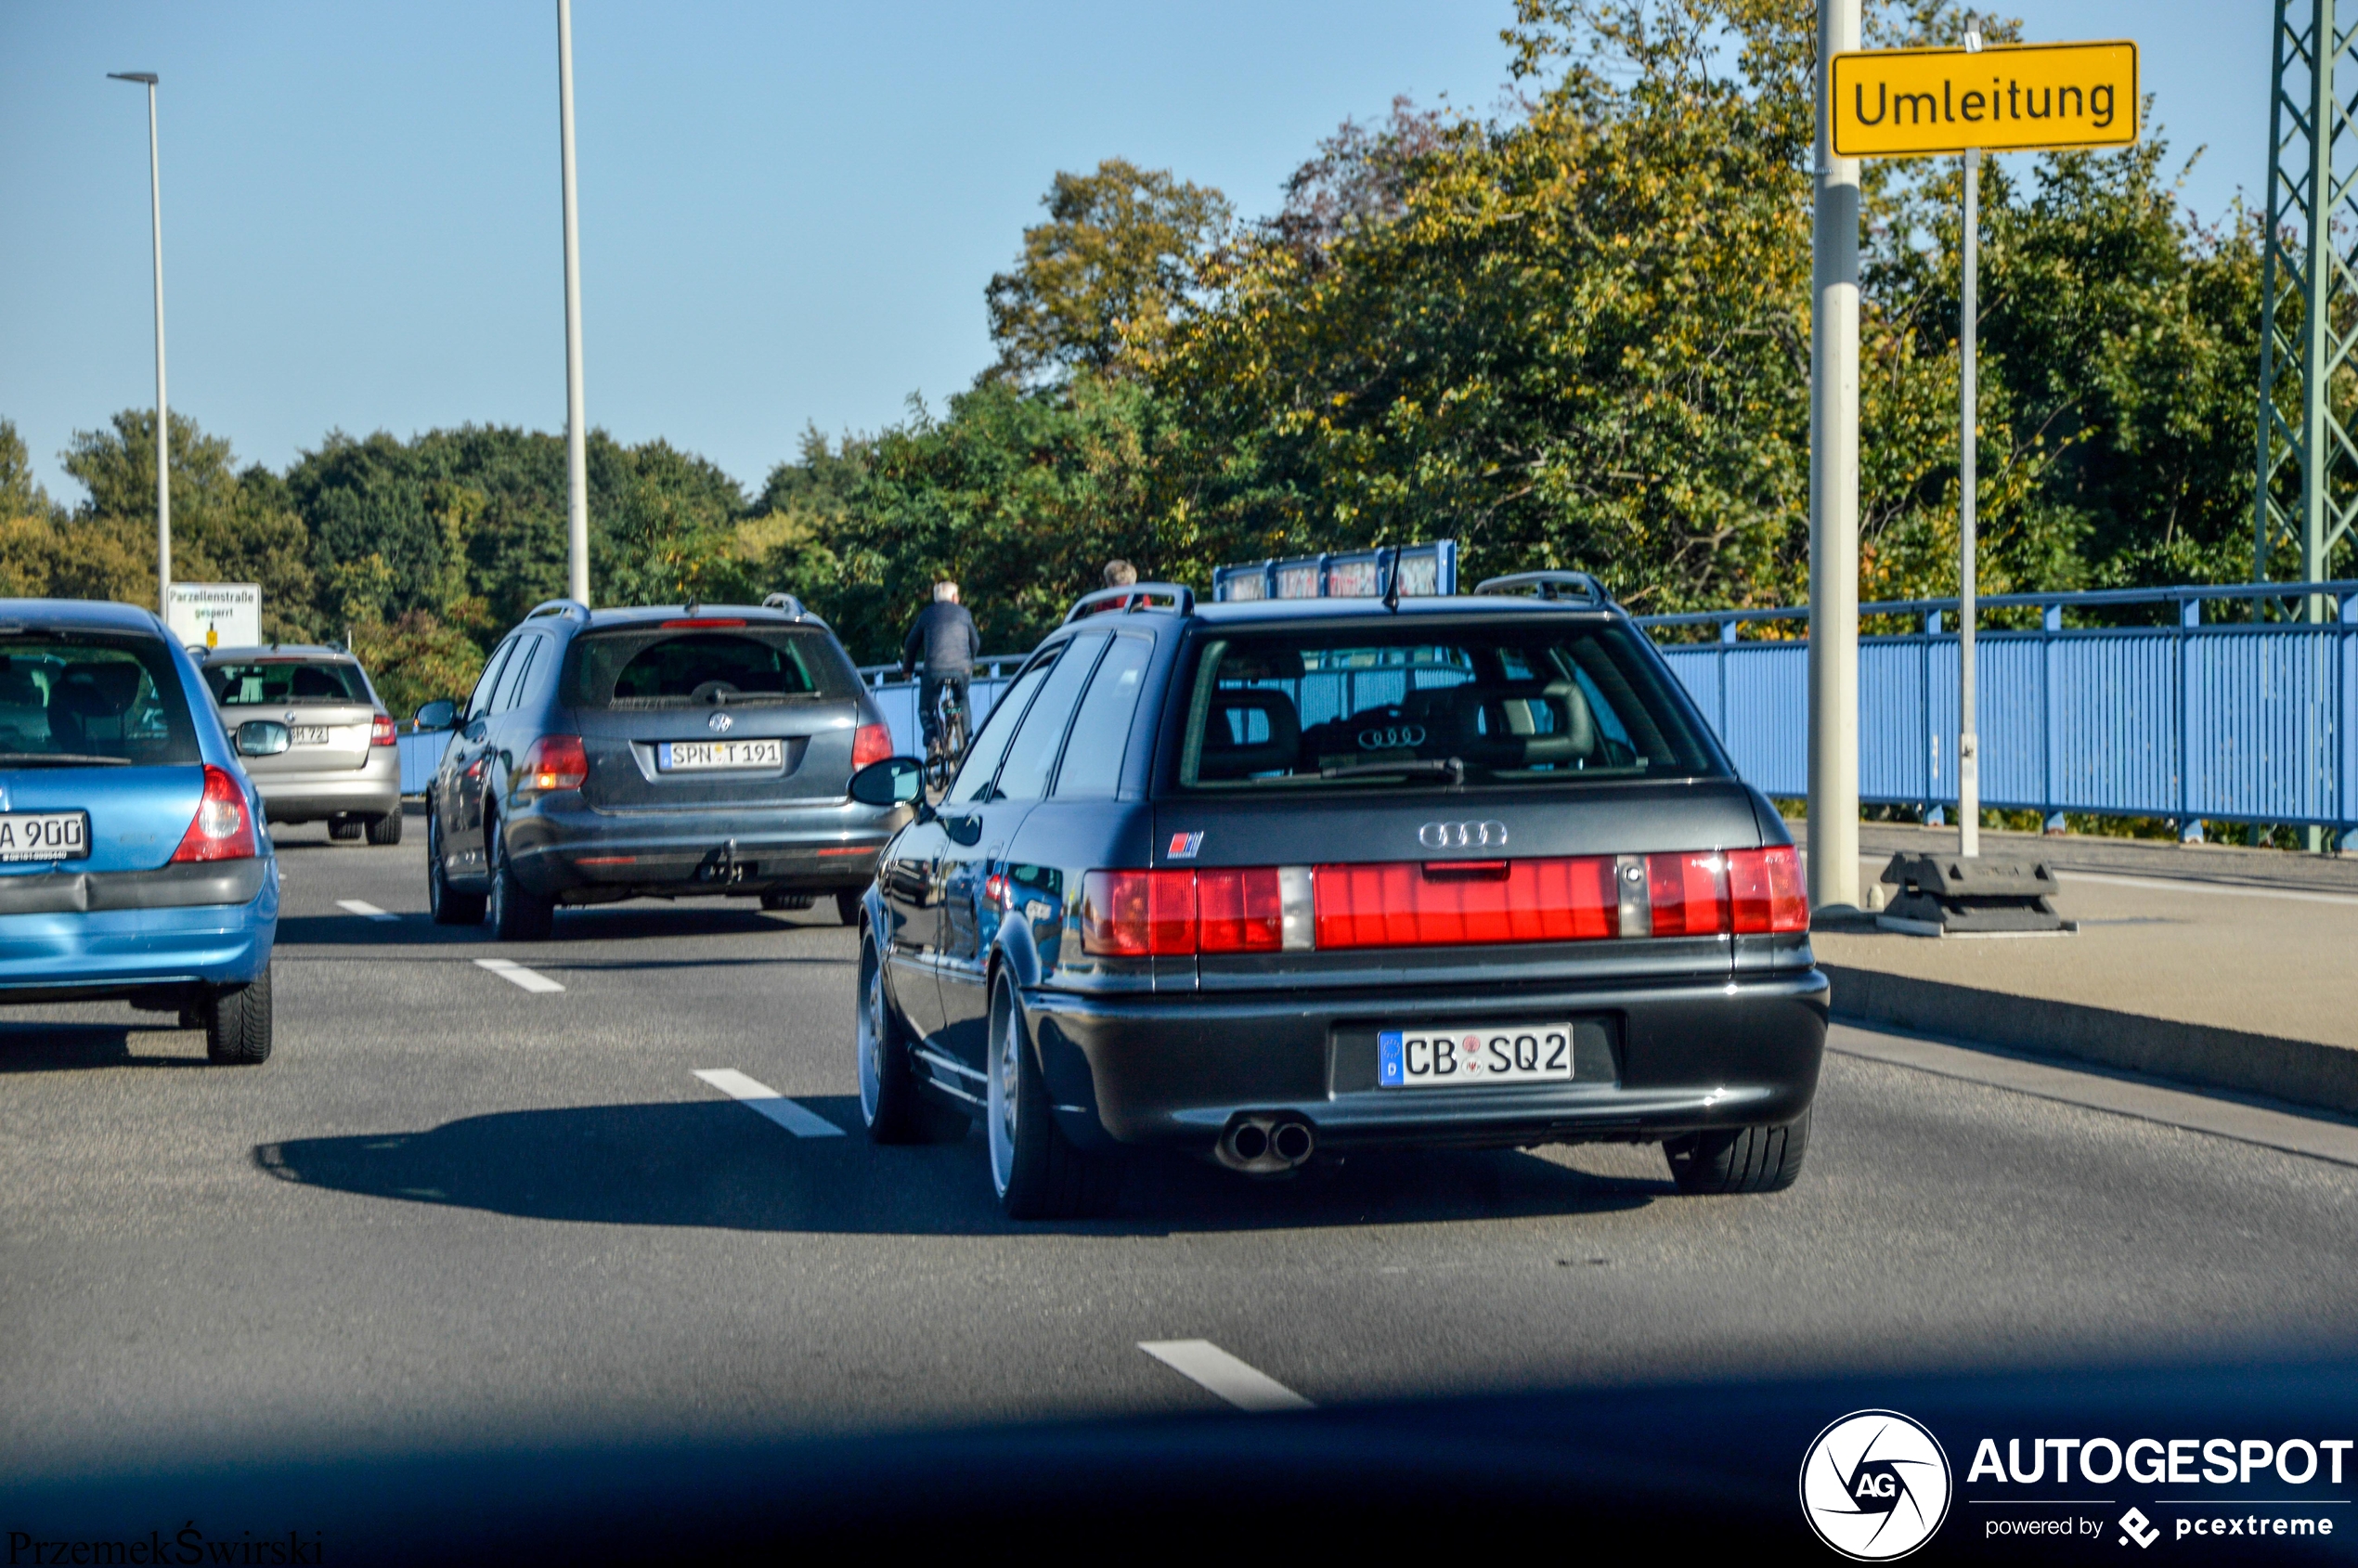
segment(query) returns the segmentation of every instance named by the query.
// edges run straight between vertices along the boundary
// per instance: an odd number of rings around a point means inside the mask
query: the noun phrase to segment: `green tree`
[[[1167,171],[1145,171],[1121,159],[1108,159],[1090,174],[1058,173],[1043,202],[1049,220],[1024,231],[1024,255],[1014,271],[992,277],[986,290],[992,338],[1002,350],[998,371],[1023,382],[1088,370],[1102,375],[1121,373],[1132,361],[1155,350],[1189,298],[1198,263],[1218,244],[1232,222],[1232,207],[1218,190],[1179,180]]]

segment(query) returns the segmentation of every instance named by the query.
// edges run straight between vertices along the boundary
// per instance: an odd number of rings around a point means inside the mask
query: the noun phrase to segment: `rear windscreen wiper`
[[[78,754],[0,752],[0,768],[16,767],[120,766],[130,765],[127,758],[89,754]]]
[[[1453,757],[1444,759],[1408,759],[1393,762],[1364,763],[1340,767],[1321,768],[1319,777],[1331,780],[1382,776],[1446,778],[1453,786],[1463,784],[1466,766],[1460,758]]]

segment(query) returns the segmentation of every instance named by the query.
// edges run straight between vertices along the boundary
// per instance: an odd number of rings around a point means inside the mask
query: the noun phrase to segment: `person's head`
[[[1136,569],[1130,562],[1118,558],[1108,562],[1104,570],[1105,586],[1109,588],[1134,586],[1139,578]]]
[[[938,603],[956,603],[959,598],[958,585],[953,581],[944,580],[936,582],[932,589],[932,599]]]

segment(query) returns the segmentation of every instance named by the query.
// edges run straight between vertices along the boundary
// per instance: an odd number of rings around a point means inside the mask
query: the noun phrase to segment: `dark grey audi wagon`
[[[1197,603],[1187,589],[1148,584],[1084,598],[999,699],[948,792],[891,839],[863,908],[857,1051],[864,1117],[879,1143],[953,1137],[983,1120],[999,1198],[1019,1218],[1091,1212],[1108,1201],[1124,1150],[1148,1145],[1197,1152],[1246,1173],[1282,1174],[1330,1151],[1404,1146],[1502,1147],[1600,1140],[1661,1142],[1680,1187],[1702,1192],[1771,1191],[1798,1175],[1822,1050],[1829,985],[1813,962],[1796,852],[1773,806],[1741,780],[1674,676],[1630,618],[1579,573],[1497,579],[1469,597]],[[853,781],[855,797],[913,800],[915,763],[893,758]]]
[[[640,897],[758,896],[767,908],[803,907],[828,897],[849,925],[884,843],[908,812],[849,798],[852,773],[892,754],[887,725],[833,631],[785,594],[757,606],[698,605],[590,611],[569,600],[542,604],[496,647],[466,704],[434,703],[420,711],[421,727],[457,726],[429,786],[427,873],[432,916],[440,924],[490,923],[501,940],[550,937],[556,908]]]

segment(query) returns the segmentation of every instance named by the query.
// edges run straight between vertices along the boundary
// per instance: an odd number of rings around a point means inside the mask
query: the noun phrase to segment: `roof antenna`
[[[1382,599],[1387,611],[1397,613],[1401,592],[1399,567],[1399,552],[1397,547],[1388,547],[1380,551],[1380,567],[1386,577]]]

